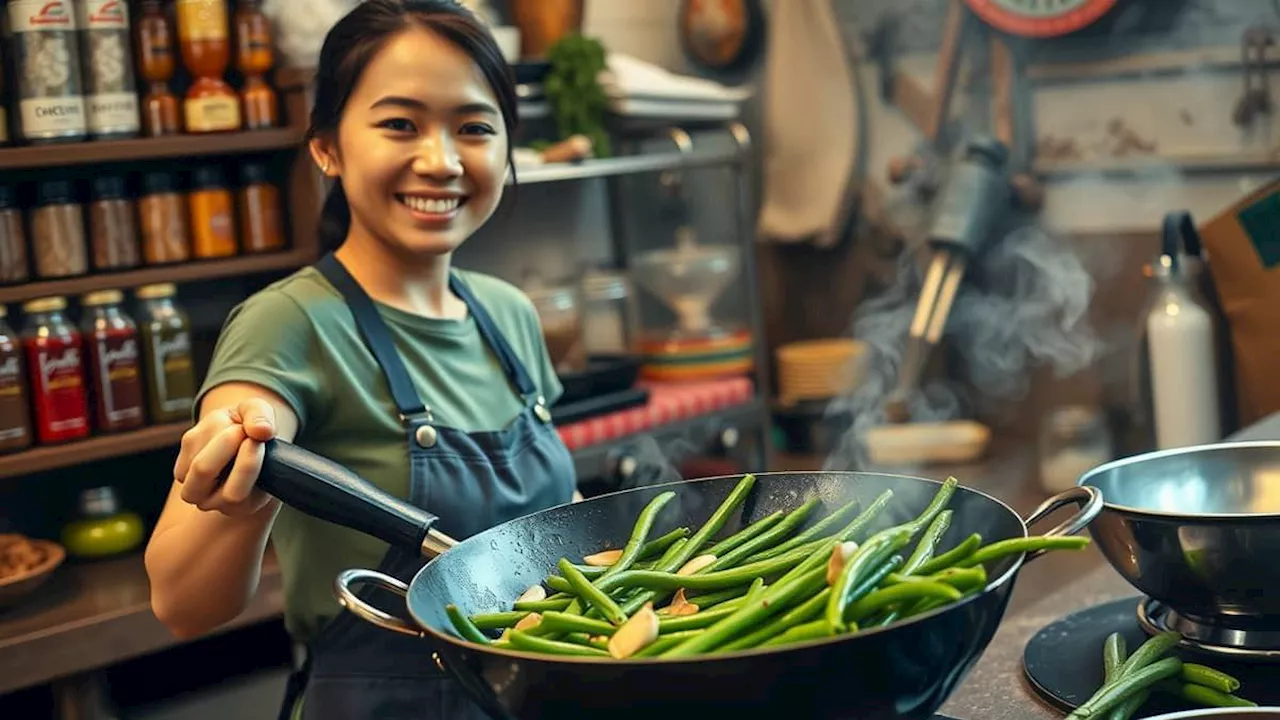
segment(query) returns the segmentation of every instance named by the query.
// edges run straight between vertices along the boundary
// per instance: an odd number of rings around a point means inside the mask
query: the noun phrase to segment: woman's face
[[[322,166],[329,160],[329,175],[341,178],[351,211],[353,232],[362,231],[399,252],[415,255],[437,255],[453,251],[491,217],[501,198],[506,172],[508,140],[497,100],[480,70],[467,54],[428,29],[412,28],[392,38],[365,68],[346,105],[335,137],[318,139],[313,147]]]

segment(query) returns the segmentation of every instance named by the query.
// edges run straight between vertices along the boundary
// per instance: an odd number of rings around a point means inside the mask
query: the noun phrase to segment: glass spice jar
[[[94,410],[95,430],[109,433],[138,428],[145,423],[142,359],[136,322],[122,309],[123,293],[119,290],[111,289],[86,294],[81,301],[83,312],[81,329],[88,349],[88,363]]]
[[[89,270],[82,209],[75,199],[72,184],[64,180],[51,180],[38,183],[36,204],[31,216],[32,246],[36,276],[42,278],[60,278],[85,274]]]
[[[245,129],[261,129],[278,125],[278,100],[276,92],[264,78],[274,64],[274,46],[271,24],[261,10],[261,0],[239,0],[234,15],[234,22],[236,30],[236,66],[244,78],[241,94]]]
[[[200,133],[234,131],[240,129],[242,121],[239,95],[223,78],[230,62],[230,43],[228,25],[227,0],[176,0],[178,34],[183,61],[193,80],[188,88],[184,104],[185,127],[188,133]]]
[[[0,282],[9,284],[26,282],[29,277],[29,266],[26,236],[22,214],[17,204],[12,185],[2,184],[0,188]]]
[[[4,28],[7,41],[8,61],[15,81],[12,93],[17,138],[30,145],[84,140],[87,134],[86,113],[76,29],[76,20],[70,0],[10,0],[3,6],[7,14]]]
[[[285,247],[285,241],[278,188],[269,182],[267,167],[263,162],[247,161],[241,165],[240,175],[241,185],[239,193],[240,240],[246,253],[257,253],[274,251]]]
[[[26,317],[22,337],[30,379],[30,388],[34,413],[36,439],[43,444],[53,444],[86,437],[90,431],[87,391],[82,358],[83,340],[81,333],[65,316],[66,300],[62,297],[48,297],[29,301],[22,306]]]
[[[155,137],[181,133],[181,120],[177,98],[167,85],[173,78],[176,67],[173,28],[161,5],[160,0],[143,0],[136,30],[137,63],[141,77],[149,83],[142,101],[141,113],[144,135]]]
[[[228,257],[237,254],[237,246],[234,202],[231,191],[227,186],[221,169],[214,165],[202,165],[194,171],[188,198],[192,235],[192,247],[195,257],[203,259]]]
[[[7,321],[7,307],[0,304],[0,453],[11,453],[27,449],[33,444],[33,438],[25,363],[23,359],[21,341]]]
[[[94,139],[137,137],[140,123],[129,23],[129,9],[126,0],[74,0],[80,37],[80,55],[83,65],[88,133]]]
[[[190,227],[186,201],[178,186],[177,178],[170,172],[150,172],[143,175],[142,190],[138,203],[138,212],[142,239],[143,259],[147,265],[160,265],[189,261],[191,254]]]
[[[176,288],[173,284],[166,283],[140,287],[135,294],[142,304],[137,318],[144,349],[145,366],[147,370],[149,413],[152,422],[165,423],[189,420],[197,388],[192,351],[191,327],[188,316],[175,303]]]
[[[127,192],[125,177],[117,175],[96,176],[92,181],[89,208],[89,230],[94,268],[98,270],[113,270],[137,267],[140,263],[137,228],[133,203]]]

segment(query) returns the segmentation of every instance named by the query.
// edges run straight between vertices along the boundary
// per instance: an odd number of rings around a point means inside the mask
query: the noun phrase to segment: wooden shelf
[[[739,152],[731,149],[716,151],[696,151],[685,154],[673,152],[636,155],[517,167],[515,174],[518,185],[527,185],[654,172],[669,170],[726,165],[739,161],[743,155]]]
[[[190,427],[190,423],[182,422],[147,427],[134,431],[95,436],[82,440],[55,445],[34,447],[29,450],[0,457],[0,479],[73,466],[111,458],[125,456],[175,446],[180,442],[183,432]]]
[[[0,287],[0,303],[14,303],[36,298],[56,295],[73,296],[104,289],[126,289],[154,283],[179,283],[241,276],[271,271],[295,269],[311,261],[308,253],[292,250],[268,254],[243,256],[218,260],[199,260],[186,263],[149,267],[127,271],[100,273],[65,279],[37,281]]]
[[[93,141],[7,148],[0,148],[0,170],[30,169],[118,162],[262,152],[299,147],[304,135],[296,128],[287,127],[263,130],[221,134],[197,135],[184,134],[167,137]]]

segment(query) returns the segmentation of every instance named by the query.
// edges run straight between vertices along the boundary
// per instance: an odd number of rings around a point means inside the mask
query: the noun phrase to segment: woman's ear
[[[327,138],[317,136],[311,139],[308,145],[309,151],[320,170],[326,177],[337,177],[340,173],[336,152]]]

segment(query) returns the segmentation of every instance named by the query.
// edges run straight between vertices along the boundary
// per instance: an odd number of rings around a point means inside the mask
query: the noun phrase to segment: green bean
[[[1177,683],[1175,687],[1176,694],[1188,702],[1207,707],[1256,707],[1257,703],[1231,694],[1223,692],[1218,689],[1194,683]]]
[[[519,601],[514,604],[514,609],[520,611],[544,612],[550,610],[561,611],[568,607],[572,600],[571,598],[557,599],[552,599],[548,598],[540,601]]]
[[[513,648],[527,651],[558,655],[597,657],[609,657],[609,652],[587,645],[580,645],[572,643],[547,639],[529,635],[522,631],[511,630],[508,634],[508,640]]]
[[[910,523],[915,533],[919,533],[927,528],[946,507],[958,486],[958,480],[950,476],[941,486],[923,512],[915,520]]]
[[[686,657],[710,650],[721,644],[730,640],[741,631],[788,607],[791,602],[809,593],[816,592],[825,582],[825,567],[818,567],[801,576],[784,581],[780,580],[765,591],[760,599],[743,605],[735,613],[711,626],[698,635],[668,651],[664,657]]]
[[[733,567],[758,550],[777,544],[785,537],[790,534],[806,519],[808,515],[820,502],[818,498],[811,498],[798,508],[787,514],[783,520],[764,532],[750,539],[742,545],[720,557],[704,571],[708,572]]]
[[[1123,664],[1127,657],[1127,645],[1123,636],[1119,632],[1110,634],[1104,643],[1103,659],[1104,679],[1104,685],[1115,681]]]
[[[820,617],[830,591],[829,587],[823,589],[804,603],[783,614],[778,620],[747,635],[738,638],[720,647],[717,652],[729,652],[756,647],[777,634]]]
[[[745,584],[724,590],[701,592],[693,595],[685,594],[689,601],[698,605],[701,612],[727,601],[741,598],[749,591],[750,586]]]
[[[642,509],[619,559],[607,568],[601,578],[606,578],[612,575],[629,569],[638,557],[652,528],[656,517],[666,504],[677,495],[672,491],[666,491],[656,496]]]
[[[975,552],[982,543],[982,536],[977,533],[973,533],[960,542],[957,546],[946,552],[933,558],[917,568],[914,574],[921,575],[926,575],[934,573],[955,565]]]
[[[607,646],[608,638],[604,638],[587,634],[582,632],[574,632],[564,636],[560,641],[580,645],[588,646],[607,651]]]
[[[876,590],[870,593],[848,607],[845,617],[856,622],[860,622],[877,610],[910,600],[913,601],[920,598],[932,598],[945,602],[953,602],[962,598],[964,594],[952,586],[933,581],[915,583],[905,583]]]
[[[721,530],[728,519],[745,501],[757,481],[753,474],[745,474],[721,504],[702,526],[674,556],[667,561],[666,565],[658,566],[656,570],[669,572],[680,568],[713,536]]]
[[[705,574],[681,575],[671,572],[643,571],[632,570],[612,576],[601,581],[597,588],[606,592],[622,587],[635,586],[673,591],[682,588],[693,590],[720,590],[741,585],[760,577],[765,577],[790,569],[805,559],[804,548],[798,548],[793,552],[771,560]]]
[[[825,620],[821,619],[792,627],[762,643],[759,647],[768,647],[788,644],[829,637],[833,636],[834,632]]]
[[[1150,694],[1150,690],[1144,689],[1139,691],[1122,702],[1112,709],[1108,720],[1128,720],[1148,701]]]
[[[570,615],[555,611],[549,611],[542,614],[542,624],[559,631],[570,632],[581,632],[596,635],[611,635],[618,629],[606,621],[592,619],[580,616]]]
[[[657,656],[687,640],[701,632],[701,629],[695,629],[663,635],[658,638],[647,646],[631,656],[635,658],[652,657]]]
[[[471,616],[470,620],[478,629],[487,630],[503,629],[512,627],[530,613],[525,611],[509,611],[502,612],[479,614]]]
[[[902,574],[909,575],[915,572],[920,566],[933,557],[938,543],[949,528],[953,512],[949,510],[944,510],[932,521],[914,550],[907,560],[902,569]]]
[[[576,591],[571,583],[565,577],[552,575],[547,577],[543,583],[549,588],[561,592],[576,594]]]
[[[988,581],[988,577],[985,568],[980,565],[970,568],[950,568],[926,577],[935,581],[944,583],[952,586],[964,593],[984,588]]]
[[[708,627],[736,612],[741,606],[741,602],[732,605],[728,603],[709,611],[700,611],[692,615],[674,616],[659,616],[659,630],[661,634]]]
[[[914,532],[914,524],[908,523],[878,532],[857,548],[846,561],[832,587],[825,613],[827,621],[835,632],[845,632],[847,611],[853,602],[853,594],[867,573],[873,570],[893,553],[908,543]]]
[[[453,625],[463,639],[483,645],[491,644],[491,639],[483,634],[459,609],[455,604],[450,603],[446,607],[446,612]]]
[[[1012,538],[989,544],[977,550],[967,557],[955,563],[955,567],[970,567],[988,562],[1010,555],[1041,550],[1078,550],[1087,546],[1090,542],[1089,538],[1080,536],[1033,536],[1021,538]]]
[[[839,508],[833,513],[791,539],[771,548],[759,552],[747,558],[746,562],[750,563],[771,559],[813,540],[821,538],[825,532],[834,527],[840,521],[843,516],[856,509],[859,505],[859,501],[855,498]]]
[[[1180,642],[1182,638],[1181,634],[1175,631],[1166,631],[1154,635],[1145,641],[1124,663],[1119,673],[1121,678],[1154,662],[1164,656]]]
[[[558,564],[560,570],[576,594],[589,604],[598,609],[605,618],[615,625],[620,625],[626,622],[627,616],[613,599],[598,585],[594,585],[589,581],[565,558],[561,558]],[[599,583],[607,582],[607,578],[602,578]],[[620,573],[610,577],[620,577]]]
[[[1118,680],[1103,687],[1088,700],[1067,716],[1067,720],[1079,720],[1101,716],[1141,690],[1148,689],[1157,683],[1180,673],[1182,663],[1177,657],[1168,657],[1153,663],[1139,668],[1130,673],[1122,669]]]
[[[768,530],[785,517],[785,513],[777,511],[749,525],[745,528],[719,542],[701,554],[707,554],[721,556],[735,549],[755,537]]]
[[[653,567],[657,569],[663,569],[670,568],[672,563],[672,559],[676,557],[682,552],[684,547],[690,542],[690,538],[682,537],[672,543],[662,555],[653,563]]]
[[[688,527],[679,527],[657,538],[646,543],[640,551],[638,560],[646,560],[655,556],[659,556],[667,550],[673,544],[677,541],[688,537],[691,531]]]
[[[1181,675],[1182,679],[1187,682],[1211,688],[1227,694],[1235,693],[1242,685],[1237,678],[1213,668],[1193,663],[1184,663]]]

